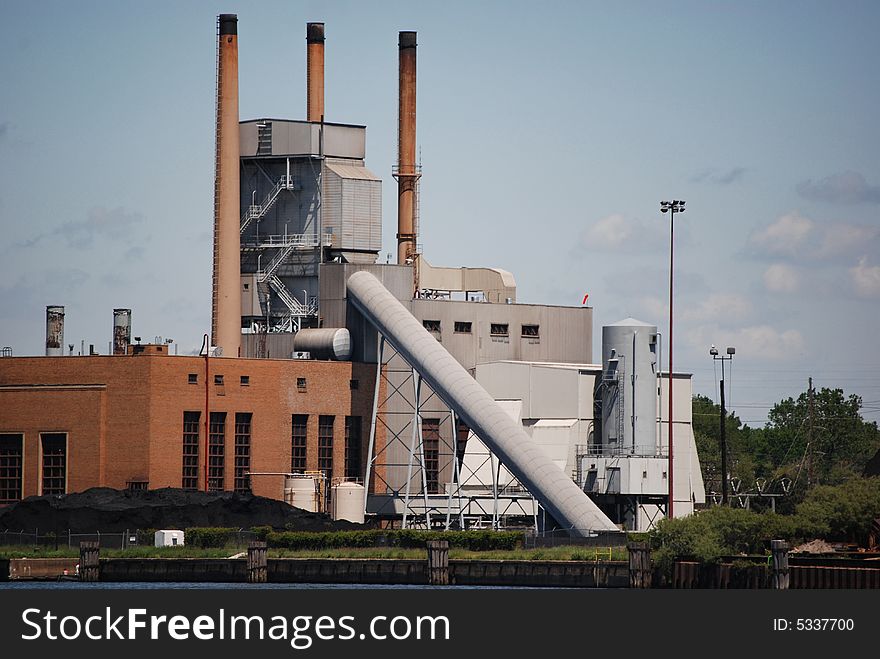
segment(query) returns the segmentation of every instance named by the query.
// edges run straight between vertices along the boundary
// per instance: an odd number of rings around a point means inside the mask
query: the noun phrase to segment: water
[[[435,586],[413,585],[356,584],[267,583],[263,584],[236,583],[156,582],[127,582],[111,583],[105,582],[91,583],[72,581],[12,581],[0,583],[0,591],[13,590],[35,590],[39,589],[62,590],[141,590],[168,589],[199,590],[211,589],[262,590],[573,590],[569,588],[512,587],[490,586]]]

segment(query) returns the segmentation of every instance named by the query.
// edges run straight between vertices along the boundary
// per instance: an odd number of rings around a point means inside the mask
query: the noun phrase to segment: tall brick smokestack
[[[416,144],[416,31],[400,31],[399,36],[399,115],[397,180],[398,178],[398,264],[403,264],[415,255],[417,239],[414,228],[415,206],[415,189],[418,176],[415,168]]]
[[[307,120],[311,122],[321,122],[324,112],[324,23],[307,23]]]
[[[215,182],[213,283],[212,298],[212,344],[221,348],[223,356],[237,357],[240,351],[241,321],[240,262],[240,181],[239,166],[240,150],[239,127],[238,70],[237,15],[223,14],[218,17],[219,30],[217,88],[216,159]]]

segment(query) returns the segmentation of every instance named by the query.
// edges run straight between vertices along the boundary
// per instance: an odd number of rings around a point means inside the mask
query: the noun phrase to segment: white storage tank
[[[297,508],[311,512],[318,512],[318,497],[316,489],[316,483],[314,477],[304,476],[290,476],[285,479],[284,492],[284,502]]]
[[[163,547],[184,546],[185,543],[184,539],[185,535],[183,530],[157,530],[154,535],[154,545],[157,547]]]
[[[342,482],[331,487],[331,516],[333,520],[346,520],[357,523],[363,523],[366,491],[364,486],[354,482]]]
[[[602,439],[605,450],[643,456],[657,455],[657,362],[658,338],[657,327],[632,318],[628,318],[611,325],[604,326],[602,332]]]
[[[349,330],[345,328],[311,328],[299,330],[294,337],[293,349],[295,353],[299,352],[308,353],[312,359],[342,361],[346,361],[351,358],[352,350],[351,338]]]

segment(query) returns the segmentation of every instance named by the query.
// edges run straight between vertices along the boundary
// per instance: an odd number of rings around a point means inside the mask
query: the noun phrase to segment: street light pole
[[[722,505],[728,505],[728,477],[726,431],[726,414],[724,384],[725,379],[724,372],[724,365],[725,361],[731,361],[735,352],[735,348],[729,346],[726,350],[728,356],[719,356],[718,351],[714,345],[710,348],[710,354],[714,360],[721,360],[722,374],[720,382],[720,438],[721,460],[722,500]]]
[[[686,202],[682,200],[661,201],[661,213],[670,212],[670,267],[669,300],[669,358],[668,381],[668,465],[667,469],[668,481],[668,497],[667,518],[673,518],[674,495],[674,473],[673,450],[673,283],[674,229],[674,217],[676,212],[684,212]]]

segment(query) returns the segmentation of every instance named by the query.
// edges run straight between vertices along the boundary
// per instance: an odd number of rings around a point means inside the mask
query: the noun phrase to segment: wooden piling
[[[98,582],[100,577],[99,560],[99,543],[92,541],[80,542],[80,566],[79,575],[80,581],[87,582]]]
[[[790,579],[788,556],[788,552],[789,548],[788,543],[782,540],[771,540],[771,547],[772,561],[771,582],[771,588],[785,590],[789,589]]]
[[[647,542],[634,542],[627,545],[629,557],[629,582],[630,588],[646,589],[651,587],[652,577],[652,572],[650,550]]]
[[[449,544],[448,540],[437,540],[435,541],[427,541],[428,579],[430,585],[449,585]]]
[[[253,541],[249,543],[247,553],[247,579],[248,583],[267,583],[267,543],[262,541]]]

